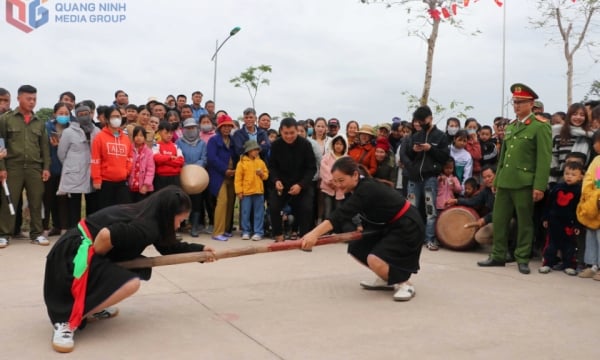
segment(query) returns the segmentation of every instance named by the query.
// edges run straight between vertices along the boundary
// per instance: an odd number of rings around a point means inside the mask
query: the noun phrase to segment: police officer
[[[492,218],[494,239],[492,252],[487,260],[479,261],[478,265],[483,267],[496,266],[504,266],[509,234],[509,224],[514,212],[517,219],[517,242],[514,256],[518,264],[518,270],[523,274],[529,274],[530,270],[528,265],[534,236],[533,213],[534,203],[542,199],[546,188],[549,175],[552,151],[551,127],[542,116],[536,117],[533,113],[534,100],[539,97],[532,89],[525,85],[517,83],[511,86],[512,102],[517,119],[506,127],[504,141],[500,154],[496,178],[494,184],[497,189]]]

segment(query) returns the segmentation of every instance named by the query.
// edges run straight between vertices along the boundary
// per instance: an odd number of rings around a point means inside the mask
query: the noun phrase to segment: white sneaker
[[[262,236],[258,235],[253,235],[251,239],[254,241],[258,241],[262,240]]]
[[[74,331],[70,329],[69,323],[65,322],[66,323],[54,323],[54,331],[52,345],[54,349],[58,352],[62,353],[66,353],[71,352],[74,348],[74,341],[73,339]]]
[[[99,320],[103,320],[112,318],[118,315],[119,311],[119,309],[115,307],[107,307],[99,312],[92,314],[87,317],[87,322],[91,322]]]
[[[575,269],[571,268],[566,268],[565,270],[564,268],[564,273],[571,276],[575,276],[577,275],[577,271]]]
[[[392,285],[388,285],[387,281],[384,280],[378,277],[375,280],[371,281],[362,281],[360,282],[360,286],[368,290],[394,290],[394,286]]]
[[[39,235],[35,240],[31,240],[31,243],[34,244],[44,246],[46,246],[50,244],[49,240],[44,236],[43,235]]]
[[[245,234],[242,235],[241,239],[244,240],[248,240],[250,239],[250,235],[245,233]]]
[[[552,270],[550,266],[543,266],[538,269],[538,272],[542,274],[546,274],[550,272],[552,271],[550,270]]]
[[[415,296],[416,293],[414,287],[405,283],[401,284],[399,284],[395,285],[396,292],[394,293],[393,298],[396,301],[407,301],[411,299]]]
[[[0,248],[4,248],[8,246],[9,244],[9,240],[7,238],[1,237],[0,238]]]

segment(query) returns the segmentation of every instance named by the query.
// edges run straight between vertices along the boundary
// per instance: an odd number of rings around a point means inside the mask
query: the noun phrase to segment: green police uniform
[[[494,261],[504,262],[506,254],[511,219],[516,211],[518,228],[517,243],[514,255],[517,262],[521,264],[528,263],[534,236],[533,215],[533,189],[542,191],[546,189],[549,176],[552,153],[552,145],[551,126],[542,118],[537,118],[531,113],[524,121],[516,120],[506,127],[504,140],[499,159],[497,173],[494,184],[497,190],[492,219],[494,232],[494,239],[491,257]]]
[[[0,170],[7,171],[7,183],[13,204],[17,204],[24,187],[26,189],[31,219],[30,239],[34,239],[42,233],[42,201],[44,190],[44,184],[42,180],[42,170],[49,170],[50,164],[50,157],[49,142],[44,122],[33,115],[27,125],[23,117],[18,108],[0,116],[0,137],[5,139],[7,154],[5,159],[0,160]],[[15,217],[11,216],[7,202],[3,201],[0,207],[0,237],[8,237],[13,234]]]

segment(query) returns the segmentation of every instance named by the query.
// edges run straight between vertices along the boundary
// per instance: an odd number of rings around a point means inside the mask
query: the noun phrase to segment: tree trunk
[[[427,104],[428,102],[432,80],[432,70],[434,53],[436,42],[438,35],[440,20],[433,20],[432,28],[430,35],[427,40],[427,46],[428,44],[427,53],[426,66],[425,77],[424,81],[423,90],[420,100],[420,105],[423,106]]]
[[[573,56],[571,55],[566,58],[567,62],[567,109],[571,106],[573,99],[572,100],[573,94]]]

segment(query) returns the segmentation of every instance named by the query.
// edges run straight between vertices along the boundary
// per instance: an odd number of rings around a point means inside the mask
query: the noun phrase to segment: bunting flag
[[[430,15],[434,21],[440,21],[442,15],[444,19],[446,19],[452,16],[456,16],[458,11],[460,0],[454,0],[449,7],[444,4],[445,1],[439,9],[429,9],[428,11]],[[462,0],[462,6],[460,7],[466,8],[471,4],[471,0]],[[502,7],[504,5],[503,1],[499,0],[493,0],[498,7]],[[473,0],[472,3],[476,3],[480,0]],[[572,0],[573,4],[577,0]]]
[[[430,16],[435,20],[433,21],[437,21],[441,20],[440,15],[440,11],[436,9],[431,9],[429,10]]]
[[[442,13],[442,15],[445,17],[443,18],[448,18],[452,15],[450,15],[450,11],[446,8],[445,7],[441,9]]]

